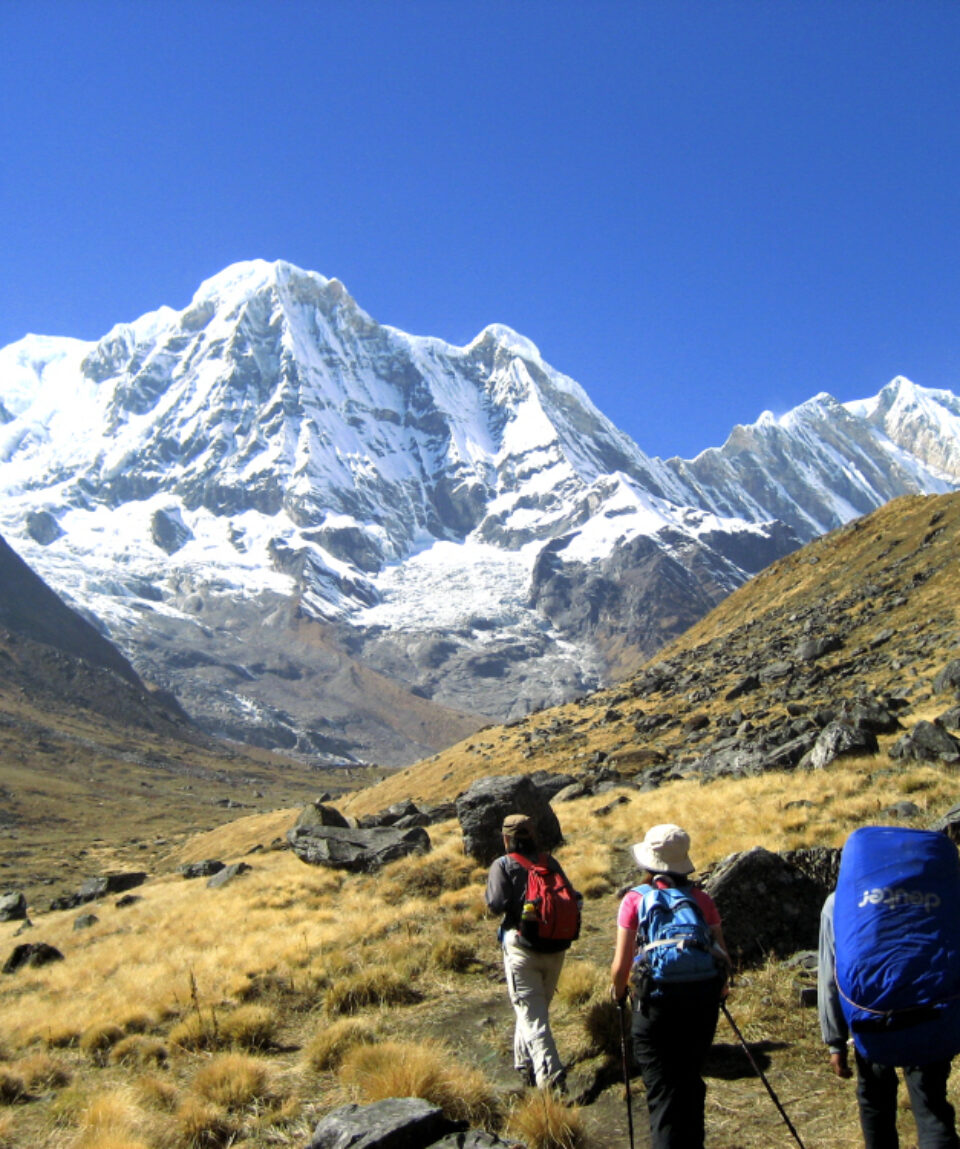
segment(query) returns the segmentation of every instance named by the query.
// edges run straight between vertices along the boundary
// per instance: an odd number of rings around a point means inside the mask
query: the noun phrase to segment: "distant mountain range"
[[[768,414],[692,460],[650,458],[598,411],[578,384],[546,364],[532,343],[503,326],[488,327],[464,348],[382,326],[360,309],[340,283],[280,262],[235,264],[203,285],[184,312],[163,308],[113,330],[97,343],[32,335],[0,351],[0,533],[51,586],[117,644],[144,680],[173,692],[209,732],[330,761],[406,764],[482,726],[569,698],[631,669],[776,557],[902,493],[944,493],[960,486],[960,399],[897,378],[872,399],[844,404],[823,393],[778,419]]]

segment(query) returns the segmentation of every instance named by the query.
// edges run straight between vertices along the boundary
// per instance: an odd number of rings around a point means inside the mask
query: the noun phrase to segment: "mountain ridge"
[[[277,260],[235,264],[203,283],[186,309],[161,308],[88,344],[34,337],[0,350],[0,492],[0,530],[53,587],[107,631],[143,676],[174,692],[206,730],[333,760],[402,763],[462,735],[463,723],[509,718],[581,693],[636,665],[770,561],[898,494],[952,489],[960,441],[960,407],[950,392],[927,392],[901,381],[885,399],[845,405],[819,397],[784,417],[734,429],[726,443],[689,461],[649,457],[595,407],[578,383],[549,366],[529,340],[501,324],[490,324],[463,348],[377,324],[339,282]],[[433,745],[412,742],[365,690],[339,699],[328,692],[339,670],[305,659],[294,668],[309,688],[284,700],[274,678],[249,667],[274,665],[297,618],[323,626],[329,651],[391,679],[432,713]]]

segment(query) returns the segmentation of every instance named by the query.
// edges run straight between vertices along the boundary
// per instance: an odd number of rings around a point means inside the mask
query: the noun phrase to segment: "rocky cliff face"
[[[62,594],[97,619],[145,677],[174,691],[209,731],[335,761],[409,762],[492,719],[504,719],[596,686],[678,633],[761,567],[811,537],[901,493],[952,489],[959,471],[958,401],[948,392],[925,392],[902,379],[859,407],[820,396],[778,421],[769,415],[692,461],[651,459],[602,415],[576,383],[548,365],[528,339],[494,325],[464,348],[382,327],[360,309],[339,282],[280,263],[237,264],[206,283],[181,313],[165,308],[116,328],[96,344],[31,337],[0,351],[0,526],[22,556]]]

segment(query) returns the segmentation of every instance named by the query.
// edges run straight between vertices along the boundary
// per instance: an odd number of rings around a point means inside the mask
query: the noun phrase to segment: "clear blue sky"
[[[284,259],[343,281],[362,307],[383,323],[463,344],[489,322],[505,322],[536,342],[547,361],[580,381],[597,404],[650,454],[691,456],[769,407],[779,413],[824,389],[843,399],[866,397],[899,372],[926,386],[960,390],[960,7],[958,0],[328,0],[0,0],[0,346],[31,332],[92,338],[161,304],[184,308],[200,281],[240,258]]]

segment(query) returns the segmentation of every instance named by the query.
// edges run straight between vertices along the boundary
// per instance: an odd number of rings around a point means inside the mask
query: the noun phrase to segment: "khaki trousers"
[[[505,932],[503,943],[504,964],[509,995],[515,1011],[514,1063],[517,1070],[533,1072],[537,1086],[545,1086],[562,1080],[564,1073],[549,1024],[549,1008],[563,965],[565,952],[541,953],[519,943],[516,929]]]

